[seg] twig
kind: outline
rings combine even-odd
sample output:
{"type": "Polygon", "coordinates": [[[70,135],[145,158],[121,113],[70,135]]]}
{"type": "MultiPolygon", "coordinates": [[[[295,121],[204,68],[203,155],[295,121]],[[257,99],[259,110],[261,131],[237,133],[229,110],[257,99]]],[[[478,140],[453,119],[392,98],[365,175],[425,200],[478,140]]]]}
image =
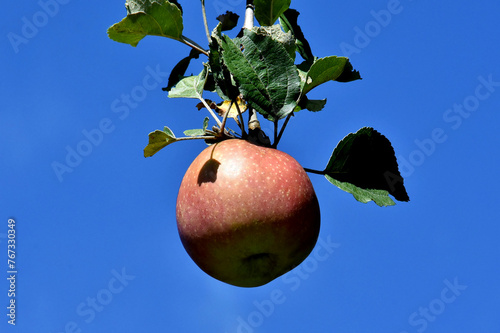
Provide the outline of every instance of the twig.
{"type": "Polygon", "coordinates": [[[278,121],[277,118],[274,122],[274,134],[273,147],[275,142],[276,144],[278,137],[278,121]]]}
{"type": "Polygon", "coordinates": [[[239,115],[240,122],[239,126],[242,132],[242,137],[246,137],[247,135],[246,131],[245,130],[243,115],[242,114],[236,99],[236,108],[238,112],[238,117],[239,115]]]}
{"type": "Polygon", "coordinates": [[[217,123],[217,124],[219,127],[220,128],[222,124],[220,120],[214,112],[207,103],[204,98],[200,97],[199,98],[199,99],[207,110],[208,110],[211,115],[215,120],[217,123]]]}
{"type": "Polygon", "coordinates": [[[293,112],[291,112],[287,117],[285,120],[284,124],[282,126],[278,136],[277,137],[273,144],[273,147],[276,148],[279,142],[280,141],[283,134],[284,130],[286,127],[290,119],[293,114],[293,112]]]}
{"type": "Polygon", "coordinates": [[[225,125],[227,120],[228,114],[229,114],[231,109],[234,102],[235,101],[231,101],[229,109],[226,112],[223,117],[222,124],[218,127],[220,127],[220,131],[221,133],[225,133],[225,125]]]}
{"type": "Polygon", "coordinates": [[[202,136],[184,137],[176,138],[176,141],[195,140],[198,139],[205,139],[203,140],[211,139],[215,139],[216,137],[211,135],[209,136],[202,136]]]}
{"type": "Polygon", "coordinates": [[[209,45],[211,41],[211,38],[208,26],[206,11],[205,4],[205,0],[201,0],[202,9],[204,24],[207,37],[208,41],[209,45]]]}
{"type": "Polygon", "coordinates": [[[207,56],[210,54],[198,44],[187,37],[186,36],[182,36],[180,40],[179,38],[179,41],[197,50],[201,53],[205,54],[207,56]]]}

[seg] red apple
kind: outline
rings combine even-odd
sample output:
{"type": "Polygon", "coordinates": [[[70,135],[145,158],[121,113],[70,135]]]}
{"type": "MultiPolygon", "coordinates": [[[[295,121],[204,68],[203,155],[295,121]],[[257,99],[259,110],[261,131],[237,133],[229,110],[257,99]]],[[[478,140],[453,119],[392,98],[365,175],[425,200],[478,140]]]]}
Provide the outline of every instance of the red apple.
{"type": "Polygon", "coordinates": [[[209,275],[228,284],[244,287],[253,287],[263,285],[289,271],[301,263],[311,252],[317,241],[320,225],[320,213],[318,201],[309,178],[299,163],[287,154],[272,148],[261,147],[240,139],[230,139],[209,146],[192,162],[182,181],[178,195],[176,212],[178,229],[181,240],[187,252],[196,264],[209,275]]]}

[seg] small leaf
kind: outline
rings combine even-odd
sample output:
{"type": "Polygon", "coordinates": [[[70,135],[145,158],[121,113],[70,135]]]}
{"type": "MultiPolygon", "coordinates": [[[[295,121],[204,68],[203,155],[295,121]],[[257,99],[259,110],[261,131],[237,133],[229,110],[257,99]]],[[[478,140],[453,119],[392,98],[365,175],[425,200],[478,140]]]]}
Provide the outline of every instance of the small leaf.
{"type": "Polygon", "coordinates": [[[280,22],[285,32],[291,32],[294,37],[299,53],[304,60],[311,63],[315,60],[311,50],[310,46],[303,33],[298,23],[298,17],[300,14],[297,10],[291,9],[287,9],[280,17],[280,22]]]}
{"type": "Polygon", "coordinates": [[[227,100],[222,103],[219,105],[217,105],[217,110],[220,116],[224,116],[226,114],[225,113],[229,112],[228,117],[230,117],[234,119],[237,119],[239,115],[238,112],[238,108],[239,108],[240,112],[243,113],[247,110],[247,104],[239,97],[237,97],[236,102],[238,106],[238,107],[233,103],[232,102],[227,100]]]}
{"type": "Polygon", "coordinates": [[[207,130],[209,122],[209,117],[205,117],[204,119],[203,126],[203,131],[205,132],[207,130]]]}
{"type": "Polygon", "coordinates": [[[195,49],[192,49],[189,55],[178,62],[177,64],[172,70],[169,77],[167,87],[161,89],[164,91],[168,91],[174,86],[183,78],[186,71],[192,59],[198,59],[201,52],[195,49]]]}
{"type": "Polygon", "coordinates": [[[177,141],[176,137],[171,130],[165,126],[164,131],[156,130],[153,132],[149,133],[149,141],[148,145],[144,148],[144,157],[151,157],[166,146],[172,143],[177,141]]]}
{"type": "Polygon", "coordinates": [[[226,31],[231,30],[235,27],[236,27],[238,23],[239,15],[229,11],[225,11],[227,12],[224,14],[219,15],[216,19],[221,23],[221,31],[226,31]]]}
{"type": "Polygon", "coordinates": [[[202,129],[193,129],[191,130],[187,130],[183,132],[184,134],[184,135],[192,137],[199,136],[201,136],[205,134],[205,131],[202,129]]]}
{"type": "Polygon", "coordinates": [[[198,99],[202,97],[203,90],[208,74],[207,66],[204,66],[202,72],[197,76],[192,76],[186,77],[179,81],[169,92],[168,97],[173,98],[196,98],[198,99]]]}
{"type": "Polygon", "coordinates": [[[326,105],[327,99],[317,100],[311,100],[306,97],[308,96],[303,96],[305,97],[301,99],[299,105],[302,109],[306,109],[314,112],[321,111],[324,107],[326,105]]]}
{"type": "Polygon", "coordinates": [[[332,80],[335,80],[343,73],[345,65],[350,61],[344,57],[331,56],[323,58],[317,59],[312,65],[307,73],[306,80],[303,87],[302,91],[302,95],[304,95],[317,86],[332,80]]]}
{"type": "MultiPolygon", "coordinates": [[[[217,106],[213,101],[209,99],[205,99],[206,105],[207,103],[210,108],[215,110],[217,106]]],[[[205,104],[201,102],[196,105],[197,110],[200,111],[200,110],[205,108],[205,104]]]]}
{"type": "Polygon", "coordinates": [[[184,135],[191,137],[202,136],[206,134],[207,133],[205,133],[208,126],[209,121],[209,117],[205,117],[203,123],[203,128],[201,129],[196,129],[183,131],[184,135]]]}
{"type": "Polygon", "coordinates": [[[135,47],[145,36],[150,35],[165,37],[181,41],[183,28],[182,12],[176,4],[165,0],[161,1],[157,0],[128,0],[126,3],[128,13],[126,17],[108,29],[108,34],[109,38],[118,42],[130,44],[135,47]]]}
{"type": "Polygon", "coordinates": [[[291,0],[254,0],[255,10],[255,16],[257,20],[261,26],[269,26],[273,25],[276,21],[289,7],[291,3],[291,0]]]}
{"type": "Polygon", "coordinates": [[[348,134],[337,146],[333,152],[324,173],[327,179],[340,188],[354,195],[356,199],[362,198],[361,202],[367,202],[368,199],[373,200],[379,205],[384,206],[390,202],[382,197],[392,194],[396,200],[403,201],[410,201],[404,186],[404,181],[400,174],[397,163],[394,151],[390,142],[387,138],[372,128],[366,127],[355,133],[348,134]]]}
{"type": "Polygon", "coordinates": [[[174,134],[171,130],[171,129],[166,126],[165,125],[163,132],[164,132],[169,136],[173,138],[176,138],[174,134]]]}
{"type": "Polygon", "coordinates": [[[293,61],[283,44],[266,34],[261,34],[245,29],[243,37],[232,40],[227,36],[222,40],[223,56],[224,62],[238,84],[243,97],[250,106],[254,108],[268,120],[274,121],[285,117],[295,109],[300,92],[300,79],[293,61]],[[244,52],[239,48],[243,44],[244,52]]]}

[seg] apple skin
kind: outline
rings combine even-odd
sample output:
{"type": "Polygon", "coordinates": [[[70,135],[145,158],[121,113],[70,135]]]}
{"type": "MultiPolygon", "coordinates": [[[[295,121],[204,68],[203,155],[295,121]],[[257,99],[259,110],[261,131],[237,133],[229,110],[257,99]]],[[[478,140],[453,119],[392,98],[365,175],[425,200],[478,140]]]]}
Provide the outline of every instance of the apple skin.
{"type": "Polygon", "coordinates": [[[261,147],[240,139],[229,139],[210,146],[200,153],[187,170],[180,187],[177,200],[176,213],[178,230],[183,246],[194,262],[207,274],[229,284],[242,287],[254,287],[264,285],[299,265],[311,252],[317,242],[320,226],[320,211],[318,201],[310,179],[300,164],[288,154],[272,148],[261,147]]]}

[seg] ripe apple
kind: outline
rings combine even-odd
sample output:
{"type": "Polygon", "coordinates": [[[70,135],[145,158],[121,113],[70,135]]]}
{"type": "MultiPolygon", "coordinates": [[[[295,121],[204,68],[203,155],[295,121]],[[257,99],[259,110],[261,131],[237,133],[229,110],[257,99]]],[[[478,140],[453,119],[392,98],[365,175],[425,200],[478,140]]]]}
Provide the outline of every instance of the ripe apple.
{"type": "Polygon", "coordinates": [[[296,267],[310,254],[317,241],[320,225],[320,213],[318,201],[309,177],[299,163],[289,155],[276,149],[259,146],[240,139],[230,139],[209,146],[197,156],[188,169],[182,181],[177,199],[176,216],[180,238],[187,252],[196,264],[209,275],[228,284],[244,287],[253,287],[263,285],[296,267]]]}

